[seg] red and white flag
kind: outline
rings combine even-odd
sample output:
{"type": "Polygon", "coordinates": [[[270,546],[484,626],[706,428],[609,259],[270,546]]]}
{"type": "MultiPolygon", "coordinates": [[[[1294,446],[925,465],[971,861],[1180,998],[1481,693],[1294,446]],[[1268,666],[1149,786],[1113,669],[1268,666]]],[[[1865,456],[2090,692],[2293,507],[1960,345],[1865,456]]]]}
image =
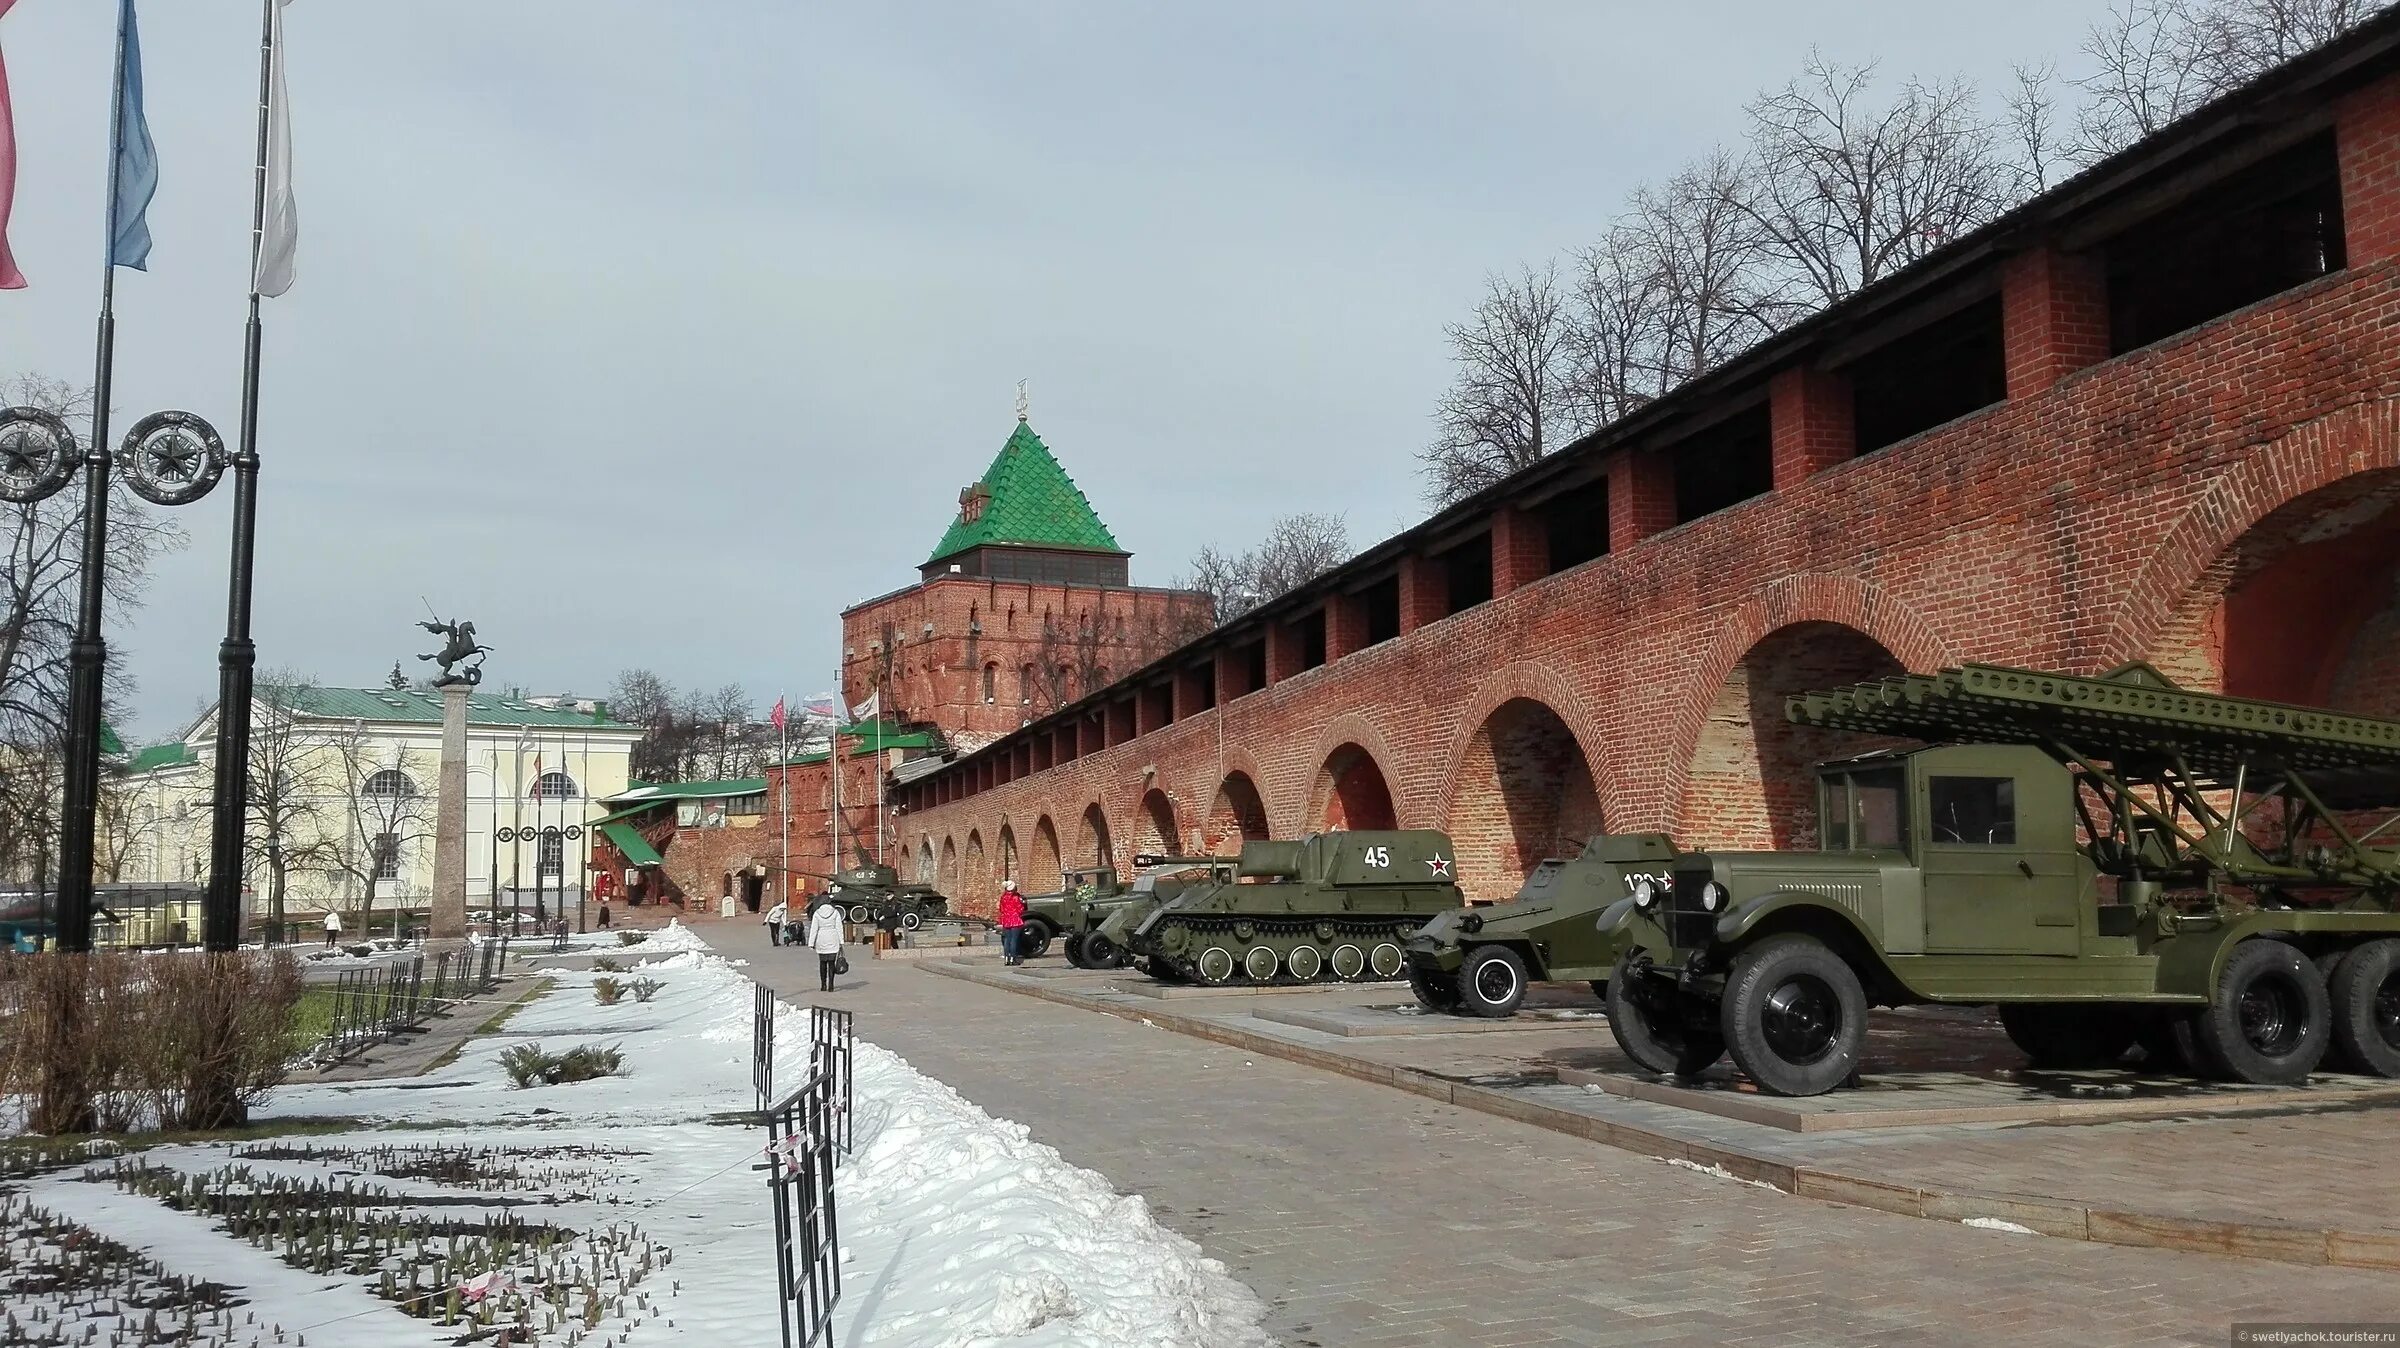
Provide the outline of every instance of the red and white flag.
{"type": "MultiPolygon", "coordinates": [[[[21,289],[28,283],[14,262],[7,239],[7,228],[13,203],[17,162],[13,121],[4,53],[0,53],[0,289],[21,289]]],[[[4,17],[17,0],[0,0],[0,17],[4,17]]]]}
{"type": "Polygon", "coordinates": [[[771,711],[770,720],[775,729],[780,733],[785,730],[787,717],[785,700],[781,695],[771,711]]]}

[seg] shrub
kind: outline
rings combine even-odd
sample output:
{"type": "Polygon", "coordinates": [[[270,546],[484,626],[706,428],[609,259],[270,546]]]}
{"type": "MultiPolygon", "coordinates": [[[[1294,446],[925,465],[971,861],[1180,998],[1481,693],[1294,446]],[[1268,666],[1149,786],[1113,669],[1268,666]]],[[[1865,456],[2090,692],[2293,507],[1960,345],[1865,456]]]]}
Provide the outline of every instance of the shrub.
{"type": "Polygon", "coordinates": [[[370,943],[360,943],[342,947],[345,953],[355,957],[366,958],[377,954],[377,947],[370,943]]]}
{"type": "Polygon", "coordinates": [[[643,977],[634,981],[630,986],[638,1003],[648,1003],[664,985],[659,979],[643,977]]]}
{"type": "Polygon", "coordinates": [[[620,979],[605,976],[594,980],[593,989],[596,1001],[602,1006],[613,1006],[621,1001],[627,989],[626,984],[620,979]]]}
{"type": "Polygon", "coordinates": [[[511,1047],[501,1057],[501,1064],[516,1088],[572,1083],[614,1075],[621,1068],[622,1056],[621,1047],[600,1048],[592,1046],[580,1046],[564,1053],[548,1053],[536,1042],[511,1047]]]}
{"type": "Polygon", "coordinates": [[[647,938],[648,933],[637,931],[619,931],[616,936],[620,945],[629,947],[643,943],[647,938]]]}
{"type": "Polygon", "coordinates": [[[620,962],[612,957],[603,956],[595,959],[590,966],[594,972],[609,974],[621,973],[624,967],[620,962]]]}

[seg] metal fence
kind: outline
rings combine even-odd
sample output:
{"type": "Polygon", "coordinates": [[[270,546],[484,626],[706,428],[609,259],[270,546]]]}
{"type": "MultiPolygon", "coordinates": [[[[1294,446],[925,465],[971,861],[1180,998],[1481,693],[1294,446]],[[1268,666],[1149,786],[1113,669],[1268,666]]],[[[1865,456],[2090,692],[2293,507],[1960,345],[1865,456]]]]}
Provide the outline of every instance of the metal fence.
{"type": "Polygon", "coordinates": [[[778,1314],[784,1348],[812,1348],[831,1341],[833,1309],[841,1293],[834,1183],[836,1094],[840,1084],[830,1061],[818,1061],[800,1087],[762,1112],[766,1135],[765,1162],[773,1214],[778,1278],[778,1314]]]}
{"type": "Polygon", "coordinates": [[[810,1006],[810,1066],[812,1073],[821,1070],[832,1074],[834,1099],[832,1124],[835,1140],[844,1156],[852,1152],[854,1013],[823,1006],[810,1006]]]}
{"type": "Polygon", "coordinates": [[[338,1061],[375,1043],[418,1029],[430,1015],[460,1000],[495,990],[505,970],[509,942],[504,938],[464,950],[438,952],[429,978],[422,953],[375,968],[344,970],[337,977],[329,1028],[318,1049],[319,1058],[338,1061]]]}
{"type": "Polygon", "coordinates": [[[764,1112],[772,1102],[774,1031],[776,1001],[771,991],[763,984],[754,984],[754,1023],[752,1073],[757,1108],[764,1112]]]}

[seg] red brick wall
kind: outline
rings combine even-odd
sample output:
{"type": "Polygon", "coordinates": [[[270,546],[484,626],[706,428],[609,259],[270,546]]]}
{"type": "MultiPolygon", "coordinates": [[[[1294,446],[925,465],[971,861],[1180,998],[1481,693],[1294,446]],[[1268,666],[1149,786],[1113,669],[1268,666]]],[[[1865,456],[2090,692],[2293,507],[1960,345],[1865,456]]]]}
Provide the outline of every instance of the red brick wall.
{"type": "MultiPolygon", "coordinates": [[[[2377,212],[2398,211],[2400,112],[2373,101],[2345,106],[2342,136],[2354,255],[2348,269],[1859,459],[1844,460],[1723,512],[1671,529],[1658,522],[1660,471],[1637,455],[1614,465],[1616,551],[1405,634],[1070,764],[906,817],[906,836],[943,842],[1008,820],[1106,818],[1124,862],[1144,793],[1155,786],[1194,812],[1204,844],[1232,836],[1226,782],[1241,773],[1276,837],[1359,818],[1381,788],[1400,827],[1450,827],[1461,836],[1462,883],[1478,895],[1506,891],[1540,842],[1602,819],[1611,830],[1669,829],[1687,846],[1806,843],[1816,828],[1801,763],[1848,747],[1795,736],[1774,711],[1788,688],[1978,659],[2091,673],[2142,657],[2207,688],[2225,662],[2225,597],[2244,573],[2311,539],[2341,537],[2346,574],[2375,577],[2361,515],[2400,489],[2400,258],[2400,224],[2377,246],[2377,212]],[[1592,788],[1582,799],[1568,740],[1592,788]],[[1537,701],[1547,719],[1508,704],[1537,701]]],[[[2336,704],[2400,711],[2400,626],[2384,571],[2382,599],[2339,637],[2316,625],[2336,704]]],[[[2070,322],[2051,323],[2051,355],[2012,349],[2011,367],[2067,371],[2092,354],[2070,322]]],[[[1404,564],[1403,609],[1417,617],[1412,567],[1404,564]]]]}

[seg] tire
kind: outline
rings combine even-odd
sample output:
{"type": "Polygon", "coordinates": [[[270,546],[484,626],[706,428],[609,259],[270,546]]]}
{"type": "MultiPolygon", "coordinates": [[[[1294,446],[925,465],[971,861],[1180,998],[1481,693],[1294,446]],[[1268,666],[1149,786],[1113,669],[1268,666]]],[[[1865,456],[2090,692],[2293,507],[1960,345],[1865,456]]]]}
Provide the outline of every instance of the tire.
{"type": "Polygon", "coordinates": [[[2220,1067],[2228,1079],[2250,1084],[2290,1085],[2304,1080],[2324,1058],[2331,1042],[2332,1019],[2329,993],[2315,963],[2283,941],[2255,939],[2242,942],[2225,962],[2209,1004],[2195,1019],[2195,1038],[2212,1067],[2220,1067]]]}
{"type": "Polygon", "coordinates": [[[917,911],[912,909],[902,913],[899,924],[902,930],[913,931],[919,929],[923,921],[923,916],[917,911]]]}
{"type": "Polygon", "coordinates": [[[1029,921],[1019,928],[1017,939],[1017,957],[1020,961],[1041,956],[1048,950],[1052,937],[1051,929],[1045,924],[1029,921]]]}
{"type": "Polygon", "coordinates": [[[2343,1064],[2357,1071],[2387,1078],[2400,1077],[2400,939],[2384,938],[2356,948],[2343,963],[2330,997],[2335,1047],[2343,1064]]]}
{"type": "Polygon", "coordinates": [[[2065,1003],[2001,1005],[1998,1014],[2009,1037],[2037,1069],[2084,1070],[2113,1066],[2135,1042],[2137,1029],[2133,1017],[2115,1006],[2065,1003]]]}
{"type": "Polygon", "coordinates": [[[1736,1065],[1765,1093],[1789,1097],[1820,1095],[1841,1086],[1856,1072],[1864,1045],[1868,1003],[1858,977],[1838,954],[1813,936],[1790,934],[1770,938],[1742,952],[1734,961],[1721,1004],[1721,1029],[1736,1065]]]}
{"type": "Polygon", "coordinates": [[[1508,1018],[1517,1010],[1527,992],[1528,976],[1522,959],[1508,947],[1494,944],[1472,948],[1462,965],[1457,981],[1459,1008],[1470,1015],[1490,1019],[1508,1018]]]}
{"type": "Polygon", "coordinates": [[[1606,1005],[1610,984],[1609,980],[1589,980],[1589,986],[1596,998],[1606,1005]]]}
{"type": "Polygon", "coordinates": [[[1610,1029],[1620,1049],[1640,1068],[1660,1075],[1696,1076],[1724,1055],[1724,1039],[1692,1005],[1691,999],[1649,971],[1649,959],[1630,949],[1620,956],[1607,987],[1607,1012],[1610,1029]]]}
{"type": "Polygon", "coordinates": [[[1128,960],[1126,953],[1110,938],[1096,931],[1087,934],[1082,938],[1081,947],[1087,968],[1106,970],[1124,968],[1128,960]]]}
{"type": "Polygon", "coordinates": [[[1083,952],[1085,933],[1075,933],[1067,936],[1063,943],[1063,952],[1071,967],[1079,969],[1087,969],[1094,967],[1088,963],[1083,952]]]}
{"type": "Polygon", "coordinates": [[[1432,970],[1421,969],[1412,962],[1407,972],[1409,985],[1419,1004],[1429,1011],[1445,1014],[1455,1013],[1459,1007],[1459,993],[1457,981],[1451,977],[1432,970]]]}

